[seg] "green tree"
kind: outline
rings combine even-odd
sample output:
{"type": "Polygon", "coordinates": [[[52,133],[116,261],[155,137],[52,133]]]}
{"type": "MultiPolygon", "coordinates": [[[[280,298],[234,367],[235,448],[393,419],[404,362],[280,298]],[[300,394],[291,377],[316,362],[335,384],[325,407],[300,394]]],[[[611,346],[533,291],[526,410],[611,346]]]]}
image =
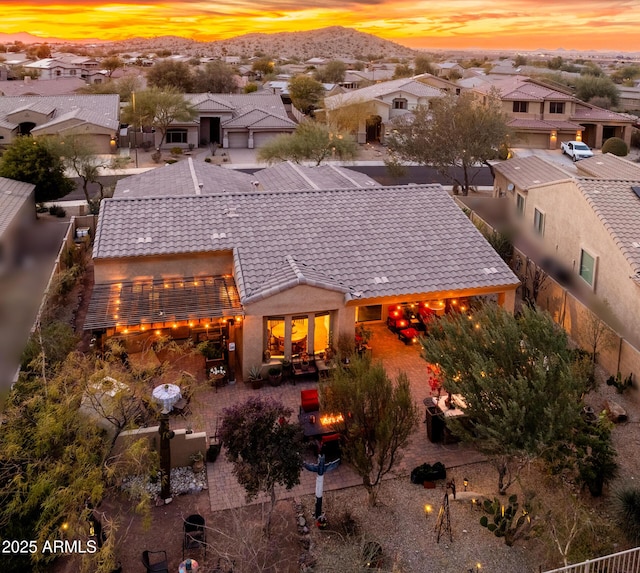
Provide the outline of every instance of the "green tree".
{"type": "Polygon", "coordinates": [[[616,70],[611,74],[611,78],[615,83],[620,84],[627,84],[640,77],[640,65],[636,64],[629,64],[622,67],[616,70]]]}
{"type": "Polygon", "coordinates": [[[194,79],[194,92],[227,93],[236,93],[238,86],[233,68],[227,64],[221,61],[212,61],[205,64],[203,69],[195,72],[194,79]]]}
{"type": "Polygon", "coordinates": [[[124,63],[117,55],[113,55],[106,58],[101,61],[102,68],[106,70],[108,78],[111,78],[114,72],[118,69],[124,67],[124,63]]]}
{"type": "Polygon", "coordinates": [[[507,117],[502,110],[500,99],[492,92],[485,103],[480,102],[473,93],[467,92],[457,96],[450,94],[432,102],[431,108],[419,105],[411,115],[403,116],[399,119],[395,129],[387,138],[387,143],[390,154],[387,164],[395,167],[404,162],[414,162],[435,167],[439,172],[461,188],[464,195],[468,194],[472,181],[471,168],[479,164],[488,164],[488,160],[493,158],[501,145],[505,144],[510,132],[507,123],[507,117]]]}
{"type": "Polygon", "coordinates": [[[576,79],[575,84],[576,93],[575,94],[577,98],[583,101],[588,102],[596,97],[604,97],[608,98],[613,106],[619,105],[619,92],[614,82],[608,77],[601,77],[586,75],[576,79]]]}
{"type": "Polygon", "coordinates": [[[343,413],[343,421],[336,424],[335,428],[345,437],[342,452],[343,459],[350,464],[362,479],[368,494],[369,506],[375,506],[382,478],[394,468],[401,458],[401,450],[407,446],[409,438],[418,422],[417,408],[412,397],[409,381],[405,373],[399,373],[395,381],[390,379],[381,363],[365,359],[354,359],[348,368],[338,368],[327,382],[320,385],[321,406],[325,411],[343,413]]]}
{"type": "Polygon", "coordinates": [[[169,60],[165,60],[155,64],[149,71],[147,75],[147,81],[149,86],[161,89],[174,89],[179,92],[188,93],[192,91],[193,85],[193,80],[192,69],[187,63],[178,61],[169,60]]]}
{"type": "Polygon", "coordinates": [[[194,120],[197,116],[197,112],[177,89],[165,89],[151,88],[134,95],[129,105],[125,107],[122,113],[122,120],[135,126],[142,126],[146,125],[155,127],[162,135],[158,147],[162,147],[167,131],[172,123],[177,121],[184,122],[194,120]]]}
{"type": "Polygon", "coordinates": [[[270,163],[290,160],[296,163],[304,161],[314,161],[317,167],[325,160],[334,157],[341,160],[349,160],[355,158],[358,150],[358,146],[349,134],[338,130],[333,130],[329,126],[310,120],[301,123],[293,134],[283,134],[274,138],[261,148],[258,153],[258,160],[270,163]]]}
{"type": "Polygon", "coordinates": [[[220,429],[220,438],[225,447],[227,460],[233,464],[233,473],[246,491],[248,500],[254,499],[261,491],[269,495],[271,502],[265,527],[267,538],[270,533],[271,519],[276,500],[275,485],[283,485],[288,490],[299,483],[302,466],[302,434],[299,424],[287,421],[293,410],[274,400],[265,400],[258,397],[250,397],[246,402],[224,409],[222,423],[220,429]]]}
{"type": "Polygon", "coordinates": [[[341,83],[344,79],[347,67],[345,63],[339,60],[331,60],[323,67],[317,70],[314,74],[315,79],[323,83],[341,83]]]}
{"type": "Polygon", "coordinates": [[[414,67],[416,75],[425,74],[434,74],[434,68],[431,60],[428,56],[420,55],[415,58],[414,63],[414,67]]]}
{"type": "Polygon", "coordinates": [[[83,192],[87,202],[92,208],[92,212],[96,212],[100,202],[104,197],[104,185],[100,179],[101,171],[106,168],[117,169],[125,166],[129,158],[116,156],[106,159],[96,153],[90,142],[80,135],[71,132],[63,138],[54,139],[51,144],[57,155],[61,157],[66,168],[70,170],[81,180],[83,192]],[[89,196],[88,187],[90,183],[97,184],[99,188],[99,196],[97,201],[89,196]]]}
{"type": "Polygon", "coordinates": [[[610,153],[617,156],[623,157],[627,155],[629,151],[627,144],[621,138],[615,137],[611,137],[606,140],[602,147],[602,153],[610,153]]]}
{"type": "Polygon", "coordinates": [[[295,107],[306,115],[311,115],[324,95],[324,89],[321,83],[313,78],[305,75],[298,75],[290,80],[289,85],[289,91],[292,103],[295,107]]]}
{"type": "Polygon", "coordinates": [[[466,403],[467,423],[451,421],[452,431],[491,457],[498,472],[498,488],[502,495],[516,478],[518,472],[511,469],[523,460],[540,456],[548,449],[566,441],[579,421],[580,398],[586,387],[587,381],[574,370],[565,332],[545,313],[525,307],[519,318],[494,305],[485,305],[470,318],[462,313],[446,316],[438,321],[438,327],[430,331],[430,336],[422,338],[423,356],[427,362],[439,365],[443,376],[443,385],[447,391],[462,395],[466,403]]]}
{"type": "Polygon", "coordinates": [[[258,59],[252,65],[252,70],[257,73],[257,74],[260,79],[275,72],[275,64],[272,58],[264,56],[258,59]]]}
{"type": "Polygon", "coordinates": [[[244,86],[243,91],[245,93],[253,93],[257,91],[258,90],[258,86],[256,83],[250,82],[244,86]]]}
{"type": "Polygon", "coordinates": [[[410,77],[412,76],[414,72],[412,68],[405,64],[398,64],[395,69],[393,76],[393,79],[396,79],[410,77]]]}
{"type": "Polygon", "coordinates": [[[8,147],[0,159],[0,176],[33,184],[35,185],[35,202],[42,202],[51,201],[66,195],[72,191],[74,187],[73,182],[64,176],[64,165],[58,156],[51,150],[51,146],[46,138],[33,138],[29,136],[19,136],[8,147]]]}

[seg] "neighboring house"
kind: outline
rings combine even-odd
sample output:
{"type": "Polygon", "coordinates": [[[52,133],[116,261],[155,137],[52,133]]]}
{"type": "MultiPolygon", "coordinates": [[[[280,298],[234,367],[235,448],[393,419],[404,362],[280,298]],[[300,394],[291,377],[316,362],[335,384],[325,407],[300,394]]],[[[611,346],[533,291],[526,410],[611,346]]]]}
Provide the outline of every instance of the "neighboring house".
{"type": "Polygon", "coordinates": [[[461,91],[461,87],[456,83],[440,77],[435,76],[431,74],[426,73],[420,75],[414,76],[413,79],[431,86],[435,88],[451,94],[459,95],[461,91]]]}
{"type": "Polygon", "coordinates": [[[64,78],[80,78],[89,83],[100,83],[105,80],[106,75],[100,68],[100,62],[93,58],[68,54],[63,54],[29,63],[24,66],[25,69],[37,72],[39,80],[54,80],[64,78]]]}
{"type": "Polygon", "coordinates": [[[20,261],[21,245],[24,241],[24,235],[33,224],[35,220],[35,214],[34,193],[35,185],[0,177],[0,276],[12,270],[20,261]]]}
{"type": "Polygon", "coordinates": [[[627,111],[640,111],[640,86],[629,87],[627,86],[617,86],[619,94],[620,104],[621,109],[627,111]]]}
{"type": "Polygon", "coordinates": [[[536,156],[513,158],[493,165],[494,173],[494,197],[507,197],[513,204],[513,210],[521,216],[524,212],[528,188],[542,184],[562,180],[572,177],[557,165],[536,156]]]}
{"type": "Polygon", "coordinates": [[[119,123],[119,95],[103,95],[26,96],[8,96],[0,97],[0,145],[5,146],[10,144],[17,135],[60,135],[73,134],[82,137],[97,155],[116,152],[119,123]]]}
{"type": "Polygon", "coordinates": [[[618,324],[631,343],[640,348],[640,176],[634,180],[582,178],[575,178],[529,187],[522,218],[523,228],[538,239],[544,251],[573,273],[580,286],[589,289],[600,301],[607,301],[618,324]]]}
{"type": "Polygon", "coordinates": [[[503,79],[491,80],[476,86],[473,90],[485,98],[492,90],[496,90],[503,103],[503,110],[510,118],[508,123],[514,134],[512,141],[513,146],[547,149],[557,149],[561,141],[582,140],[592,148],[600,148],[605,140],[611,137],[619,137],[629,145],[634,121],[630,116],[613,112],[582,102],[569,93],[523,76],[517,76],[503,79]]]}
{"type": "Polygon", "coordinates": [[[374,83],[386,82],[392,79],[395,72],[395,65],[390,64],[383,67],[371,67],[367,70],[357,71],[359,70],[347,70],[343,80],[339,85],[345,89],[349,90],[358,89],[364,86],[374,83]]]}
{"type": "Polygon", "coordinates": [[[358,105],[366,105],[370,107],[370,115],[360,120],[357,133],[357,142],[364,143],[371,141],[384,141],[385,134],[393,119],[414,110],[418,105],[429,106],[432,100],[445,96],[443,91],[411,78],[404,78],[377,84],[356,90],[328,97],[324,101],[327,118],[331,120],[332,113],[342,108],[358,105]]]}
{"type": "MultiPolygon", "coordinates": [[[[340,189],[246,190],[246,181],[240,181],[238,190],[220,188],[217,194],[201,194],[216,186],[222,167],[213,167],[207,180],[204,170],[172,176],[169,167],[160,168],[165,177],[160,181],[154,171],[117,183],[129,189],[129,197],[119,196],[102,202],[93,250],[95,283],[84,328],[93,332],[99,339],[164,335],[196,338],[214,329],[225,334],[230,363],[245,372],[252,366],[270,367],[298,352],[317,353],[342,340],[353,340],[357,320],[385,320],[389,305],[427,301],[440,301],[478,295],[490,295],[509,310],[514,308],[517,278],[440,185],[383,186],[356,186],[340,189]],[[162,196],[141,198],[136,190],[140,185],[162,196]],[[279,332],[278,344],[274,344],[275,331],[279,332]],[[145,183],[146,177],[155,178],[152,184],[145,183]]],[[[308,171],[289,168],[274,177],[299,177],[308,171]]],[[[326,169],[318,177],[318,183],[331,173],[326,169]]]]}
{"type": "MultiPolygon", "coordinates": [[[[297,124],[288,117],[280,95],[248,94],[218,94],[204,93],[184,95],[190,104],[197,110],[198,116],[193,122],[174,122],[167,132],[163,146],[167,148],[176,147],[187,148],[191,145],[196,147],[216,142],[224,148],[259,148],[279,134],[294,132],[297,124]]],[[[156,147],[160,141],[160,134],[156,132],[156,147]]]]}
{"type": "Polygon", "coordinates": [[[4,81],[0,81],[0,96],[21,96],[25,95],[46,96],[73,94],[80,88],[86,86],[86,82],[79,78],[63,78],[53,82],[47,81],[32,80],[28,75],[22,80],[4,81]]]}
{"type": "Polygon", "coordinates": [[[455,62],[440,62],[432,64],[435,70],[435,74],[439,77],[449,79],[453,77],[458,78],[463,77],[464,72],[464,68],[455,62]]]}
{"type": "MultiPolygon", "coordinates": [[[[286,110],[291,111],[292,104],[289,89],[289,79],[278,79],[265,82],[262,89],[258,94],[275,94],[280,95],[281,98],[286,110]]],[[[340,85],[332,83],[323,83],[325,97],[345,92],[344,89],[340,87],[340,85]]]]}
{"type": "Polygon", "coordinates": [[[582,176],[605,179],[640,180],[640,164],[628,160],[609,153],[594,156],[580,161],[575,164],[579,175],[582,176]]]}

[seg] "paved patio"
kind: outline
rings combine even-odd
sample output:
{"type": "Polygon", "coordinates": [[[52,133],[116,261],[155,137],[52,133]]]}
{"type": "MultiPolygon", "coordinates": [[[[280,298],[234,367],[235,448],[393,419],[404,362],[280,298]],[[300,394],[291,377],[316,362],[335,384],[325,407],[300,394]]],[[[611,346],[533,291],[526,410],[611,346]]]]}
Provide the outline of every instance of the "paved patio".
{"type": "MultiPolygon", "coordinates": [[[[449,468],[483,461],[483,456],[474,450],[458,444],[451,445],[433,444],[428,440],[424,423],[425,409],[422,401],[430,395],[426,372],[426,362],[419,356],[420,345],[406,346],[382,324],[372,325],[373,335],[370,343],[374,359],[382,361],[389,375],[394,378],[401,369],[408,375],[415,401],[419,409],[420,420],[397,468],[389,477],[407,476],[414,467],[425,462],[432,463],[439,461],[449,468]]],[[[297,417],[300,400],[300,390],[318,386],[313,382],[305,382],[294,385],[284,384],[278,387],[265,386],[259,390],[254,390],[247,384],[240,381],[216,390],[206,386],[197,392],[191,403],[193,414],[186,419],[174,418],[171,427],[180,428],[192,423],[194,431],[205,430],[210,438],[214,437],[223,409],[257,394],[279,400],[292,409],[297,417]]],[[[246,504],[244,491],[232,473],[232,466],[225,460],[223,451],[215,463],[207,463],[208,482],[211,510],[216,511],[239,507],[246,504]]],[[[345,464],[326,475],[324,485],[326,491],[361,485],[361,479],[345,464]]],[[[315,474],[303,470],[300,484],[288,492],[283,489],[277,492],[279,499],[283,499],[313,494],[315,490],[315,474]]],[[[266,497],[259,497],[255,503],[265,501],[266,497]]]]}

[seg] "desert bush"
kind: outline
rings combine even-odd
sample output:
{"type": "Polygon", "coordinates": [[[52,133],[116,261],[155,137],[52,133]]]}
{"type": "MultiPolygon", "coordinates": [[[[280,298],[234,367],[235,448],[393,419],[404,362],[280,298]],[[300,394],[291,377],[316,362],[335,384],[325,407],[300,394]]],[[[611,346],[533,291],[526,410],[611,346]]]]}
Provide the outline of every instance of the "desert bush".
{"type": "Polygon", "coordinates": [[[617,156],[623,157],[627,155],[629,150],[627,145],[622,139],[615,137],[611,137],[605,141],[602,147],[602,153],[610,153],[617,156]]]}
{"type": "Polygon", "coordinates": [[[48,210],[50,215],[62,218],[65,217],[66,213],[65,209],[62,207],[58,205],[51,205],[48,210]]]}
{"type": "Polygon", "coordinates": [[[160,151],[161,150],[156,150],[151,156],[152,160],[156,163],[160,163],[161,161],[162,155],[160,151]]]}
{"type": "Polygon", "coordinates": [[[172,147],[170,151],[171,155],[175,156],[179,156],[183,154],[183,150],[181,148],[177,147],[172,147]]]}
{"type": "Polygon", "coordinates": [[[148,151],[153,147],[153,142],[151,141],[144,141],[140,144],[140,148],[141,146],[143,150],[148,151]]]}
{"type": "Polygon", "coordinates": [[[640,541],[640,489],[628,487],[620,490],[616,492],[615,501],[615,508],[617,512],[617,520],[621,529],[629,541],[636,544],[640,541]]]}

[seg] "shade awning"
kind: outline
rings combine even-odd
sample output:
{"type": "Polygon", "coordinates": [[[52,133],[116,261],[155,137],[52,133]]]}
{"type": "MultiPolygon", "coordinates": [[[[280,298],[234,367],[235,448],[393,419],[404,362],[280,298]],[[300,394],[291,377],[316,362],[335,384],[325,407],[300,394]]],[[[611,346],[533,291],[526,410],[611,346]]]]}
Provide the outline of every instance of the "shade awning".
{"type": "Polygon", "coordinates": [[[229,276],[208,276],[204,277],[186,277],[170,279],[151,279],[104,284],[98,284],[94,286],[83,330],[95,330],[108,328],[165,323],[173,323],[220,317],[242,316],[244,313],[234,280],[229,276]]]}

